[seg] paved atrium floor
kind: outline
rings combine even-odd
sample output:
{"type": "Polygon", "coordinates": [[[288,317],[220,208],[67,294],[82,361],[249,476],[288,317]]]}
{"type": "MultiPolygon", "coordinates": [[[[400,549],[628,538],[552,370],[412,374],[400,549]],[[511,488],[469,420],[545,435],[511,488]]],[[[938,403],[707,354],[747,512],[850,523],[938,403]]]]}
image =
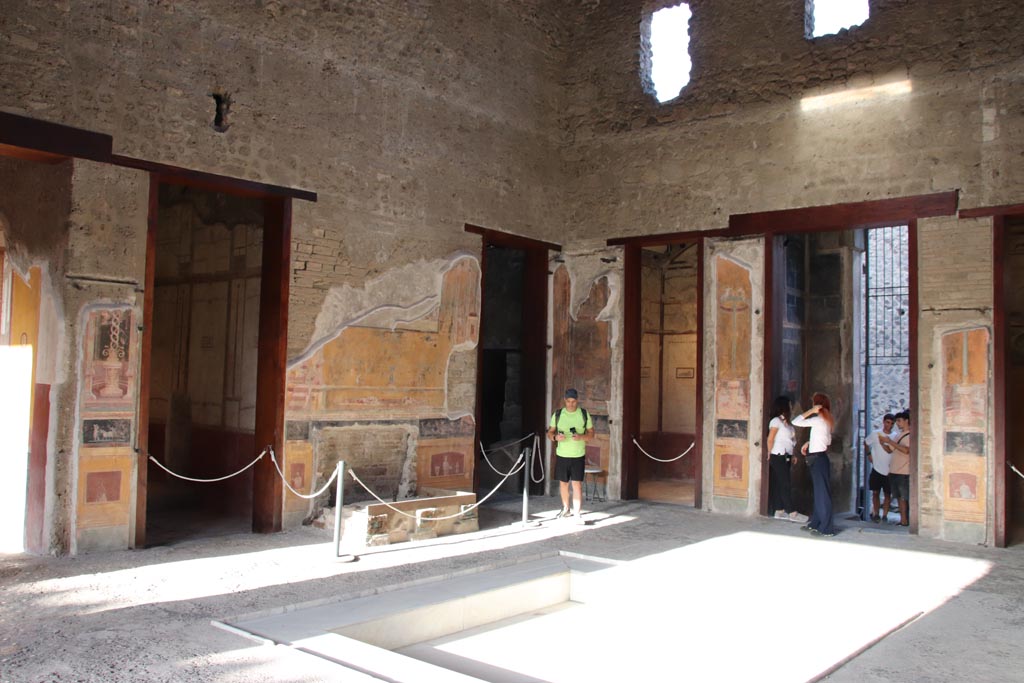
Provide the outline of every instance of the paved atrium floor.
{"type": "MultiPolygon", "coordinates": [[[[597,598],[580,608],[553,610],[531,628],[518,621],[424,644],[418,648],[443,646],[460,658],[487,657],[474,671],[511,671],[523,660],[531,663],[515,680],[553,681],[576,680],[617,681],[626,679],[679,680],[979,681],[1017,680],[1024,669],[1024,546],[996,549],[933,541],[875,525],[844,521],[834,539],[812,538],[791,523],[763,518],[736,518],[665,504],[625,502],[589,503],[586,527],[551,520],[536,528],[519,528],[517,500],[491,504],[481,515],[481,533],[367,550],[354,564],[335,561],[329,533],[307,527],[269,536],[242,534],[184,541],[155,548],[64,558],[0,555],[0,682],[68,681],[295,681],[369,681],[378,679],[287,645],[263,645],[212,624],[245,616],[281,614],[295,609],[466,578],[491,570],[554,557],[596,557],[615,565],[597,598]],[[548,647],[572,615],[587,615],[588,627],[566,635],[567,647],[548,647]],[[544,667],[542,652],[551,652],[551,665],[544,667]]],[[[554,498],[534,498],[533,509],[552,512],[559,506],[554,498]]]]}

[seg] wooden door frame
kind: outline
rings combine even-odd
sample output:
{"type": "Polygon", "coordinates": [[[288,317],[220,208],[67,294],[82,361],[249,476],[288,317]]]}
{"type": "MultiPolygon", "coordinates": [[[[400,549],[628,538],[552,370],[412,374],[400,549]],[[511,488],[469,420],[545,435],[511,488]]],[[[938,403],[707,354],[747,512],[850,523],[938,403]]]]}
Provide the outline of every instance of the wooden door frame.
{"type": "Polygon", "coordinates": [[[661,246],[684,243],[694,243],[697,251],[697,314],[695,388],[695,445],[692,455],[694,459],[694,507],[700,509],[703,503],[703,441],[704,399],[703,394],[704,268],[705,232],[689,232],[666,236],[663,242],[650,241],[647,237],[614,241],[624,249],[623,288],[623,362],[621,440],[621,465],[620,494],[623,499],[638,499],[640,455],[632,440],[640,436],[640,385],[642,334],[642,268],[641,251],[643,246],[661,246]]]}
{"type": "MultiPolygon", "coordinates": [[[[288,306],[291,272],[291,243],[292,197],[278,195],[262,196],[264,216],[259,316],[259,341],[257,361],[256,422],[254,441],[258,452],[269,445],[281,463],[284,452],[288,306]]],[[[141,548],[145,545],[148,496],[149,404],[151,377],[157,230],[159,226],[159,187],[165,184],[190,186],[209,191],[253,197],[251,188],[245,187],[240,191],[230,183],[200,183],[189,177],[175,174],[151,173],[150,180],[148,223],[138,417],[136,441],[138,455],[134,545],[141,548]]],[[[252,531],[256,533],[272,533],[282,530],[283,485],[268,454],[253,467],[252,531]]]]}
{"type": "MultiPolygon", "coordinates": [[[[464,231],[482,236],[480,264],[481,276],[481,310],[477,349],[477,365],[474,443],[475,462],[479,463],[483,455],[479,452],[482,397],[483,337],[486,324],[483,314],[483,285],[486,275],[488,246],[521,250],[525,254],[522,317],[522,353],[521,396],[538,396],[535,402],[523,402],[523,428],[541,435],[541,431],[546,430],[545,414],[547,385],[548,329],[548,297],[549,283],[548,260],[550,251],[561,252],[561,245],[528,238],[466,223],[464,231]]],[[[530,492],[535,495],[543,494],[546,482],[536,483],[531,481],[530,492]]],[[[479,484],[479,470],[474,466],[473,483],[475,490],[479,484]]]]}
{"type": "MultiPolygon", "coordinates": [[[[735,238],[761,235],[765,236],[764,305],[769,307],[774,295],[772,272],[772,250],[768,248],[768,240],[779,234],[793,234],[870,228],[888,225],[908,225],[909,234],[910,322],[909,326],[910,362],[910,406],[913,415],[917,416],[918,370],[918,272],[917,219],[957,214],[958,191],[954,191],[889,199],[729,215],[729,228],[608,239],[607,244],[623,246],[625,250],[624,315],[623,446],[623,497],[634,490],[626,486],[637,486],[626,474],[629,432],[639,427],[639,341],[628,332],[639,324],[639,248],[648,245],[659,245],[687,239],[719,237],[735,238]],[[632,368],[638,377],[630,378],[632,368]]],[[[766,319],[762,363],[765,368],[775,353],[776,340],[769,336],[769,324],[766,319]]],[[[911,497],[916,495],[917,462],[912,456],[911,497]]],[[[913,505],[911,513],[911,534],[918,531],[918,505],[913,505]]],[[[703,294],[703,266],[704,247],[702,242],[698,276],[702,284],[698,291],[703,294]]],[[[765,380],[762,400],[766,408],[771,403],[769,383],[765,380]]],[[[701,373],[703,362],[699,353],[698,390],[704,388],[701,373]]],[[[760,459],[764,462],[767,446],[762,438],[760,459]]],[[[915,429],[913,452],[918,452],[919,434],[915,429]]],[[[703,346],[703,318],[699,317],[701,346],[703,346]]],[[[763,512],[766,496],[762,490],[759,506],[763,512]]],[[[698,418],[703,432],[703,413],[698,418]]],[[[698,407],[703,406],[703,396],[699,396],[698,407]]],[[[703,455],[698,452],[698,462],[703,462],[703,455]]],[[[698,314],[703,314],[703,299],[698,314]]]]}
{"type": "Polygon", "coordinates": [[[1008,489],[1008,480],[1011,475],[1007,460],[1008,426],[1006,415],[1007,389],[1007,343],[1008,325],[1006,307],[1006,280],[1008,276],[1006,265],[1006,223],[1008,218],[1024,218],[1024,203],[962,210],[958,214],[960,218],[992,218],[993,300],[993,450],[993,491],[994,499],[993,542],[996,547],[1006,547],[1008,540],[1008,526],[1010,517],[1008,489]]]}

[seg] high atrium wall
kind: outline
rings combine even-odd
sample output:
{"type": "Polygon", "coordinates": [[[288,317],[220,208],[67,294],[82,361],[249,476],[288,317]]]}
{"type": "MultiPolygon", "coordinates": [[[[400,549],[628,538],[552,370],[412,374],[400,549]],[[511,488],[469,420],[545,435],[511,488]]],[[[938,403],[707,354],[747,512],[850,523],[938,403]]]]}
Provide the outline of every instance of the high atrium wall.
{"type": "MultiPolygon", "coordinates": [[[[664,2],[624,1],[337,2],[0,1],[0,111],[109,134],[117,156],[317,193],[317,200],[292,202],[287,326],[286,461],[292,480],[307,488],[323,482],[339,457],[358,464],[387,495],[414,495],[419,487],[464,488],[473,484],[481,238],[464,231],[465,223],[563,245],[559,263],[551,263],[551,397],[574,384],[598,425],[596,462],[608,472],[608,493],[623,494],[623,435],[624,250],[606,239],[726,228],[737,214],[958,192],[961,209],[1023,202],[1022,12],[1016,1],[872,0],[870,20],[853,30],[812,40],[805,38],[805,0],[692,0],[690,29],[691,81],[678,99],[660,105],[648,91],[646,21],[664,2]]],[[[131,546],[144,511],[136,510],[138,469],[146,460],[132,449],[137,429],[150,173],[135,167],[71,160],[69,218],[59,239],[41,246],[13,227],[5,235],[8,254],[43,268],[59,330],[52,376],[44,548],[58,553],[131,546]],[[102,349],[124,355],[115,365],[102,349]]],[[[949,215],[917,221],[918,527],[922,534],[991,543],[995,504],[992,359],[992,219],[949,215]],[[981,397],[966,424],[947,396],[981,397]],[[953,496],[952,475],[974,482],[970,498],[953,496]]],[[[766,238],[717,234],[703,242],[703,508],[752,515],[760,508],[766,238]],[[738,292],[744,296],[745,321],[715,303],[738,292]]],[[[284,524],[298,524],[318,507],[283,495],[284,524]]]]}

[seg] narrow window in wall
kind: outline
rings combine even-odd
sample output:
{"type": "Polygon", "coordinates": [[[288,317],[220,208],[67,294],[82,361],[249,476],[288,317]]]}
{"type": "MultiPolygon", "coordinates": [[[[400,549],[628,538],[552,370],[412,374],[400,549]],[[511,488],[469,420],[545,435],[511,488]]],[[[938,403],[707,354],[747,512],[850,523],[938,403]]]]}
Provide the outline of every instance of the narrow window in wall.
{"type": "Polygon", "coordinates": [[[682,90],[690,81],[691,63],[689,52],[689,22],[691,14],[688,4],[683,3],[653,12],[644,23],[641,54],[642,64],[642,79],[645,91],[654,96],[661,103],[677,98],[682,90]]]}
{"type": "Polygon", "coordinates": [[[842,30],[851,28],[863,24],[869,17],[869,0],[806,0],[805,34],[808,39],[837,33],[842,30]]]}

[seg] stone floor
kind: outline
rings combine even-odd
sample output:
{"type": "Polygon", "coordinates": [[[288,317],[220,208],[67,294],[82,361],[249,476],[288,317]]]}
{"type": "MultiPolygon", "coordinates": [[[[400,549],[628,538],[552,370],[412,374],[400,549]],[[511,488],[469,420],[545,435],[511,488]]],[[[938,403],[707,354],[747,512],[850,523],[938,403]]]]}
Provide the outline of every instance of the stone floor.
{"type": "MultiPolygon", "coordinates": [[[[649,578],[652,586],[694,599],[684,614],[666,615],[666,623],[685,624],[690,633],[719,628],[729,643],[723,662],[746,655],[771,672],[775,656],[798,658],[828,649],[830,665],[798,680],[865,681],[1018,681],[1024,668],[1024,546],[999,549],[952,544],[908,535],[903,530],[844,520],[835,539],[812,539],[795,524],[763,518],[729,517],[671,505],[631,502],[593,503],[587,506],[587,527],[549,520],[537,528],[519,528],[519,502],[512,498],[489,505],[481,514],[482,532],[423,543],[371,549],[350,564],[336,561],[327,532],[306,527],[268,536],[241,534],[182,541],[148,549],[62,558],[0,555],[0,682],[78,681],[360,681],[373,679],[286,646],[260,645],[210,624],[239,615],[280,611],[463,575],[565,552],[639,564],[661,557],[660,573],[649,578]],[[791,608],[774,617],[759,611],[755,596],[783,591],[791,608]],[[906,591],[911,618],[905,620],[885,596],[906,591]],[[868,641],[846,640],[846,620],[860,620],[868,641]],[[814,623],[822,603],[834,605],[832,626],[814,623]],[[708,587],[723,580],[727,589],[708,587]]],[[[601,656],[644,659],[643,651],[614,649],[639,629],[663,629],[662,623],[622,623],[622,631],[585,635],[585,644],[601,656]]],[[[685,680],[687,657],[681,655],[659,680],[685,680]]],[[[733,680],[726,665],[717,670],[713,659],[699,680],[733,680]]],[[[534,512],[552,512],[559,506],[554,498],[534,498],[534,512]]]]}

